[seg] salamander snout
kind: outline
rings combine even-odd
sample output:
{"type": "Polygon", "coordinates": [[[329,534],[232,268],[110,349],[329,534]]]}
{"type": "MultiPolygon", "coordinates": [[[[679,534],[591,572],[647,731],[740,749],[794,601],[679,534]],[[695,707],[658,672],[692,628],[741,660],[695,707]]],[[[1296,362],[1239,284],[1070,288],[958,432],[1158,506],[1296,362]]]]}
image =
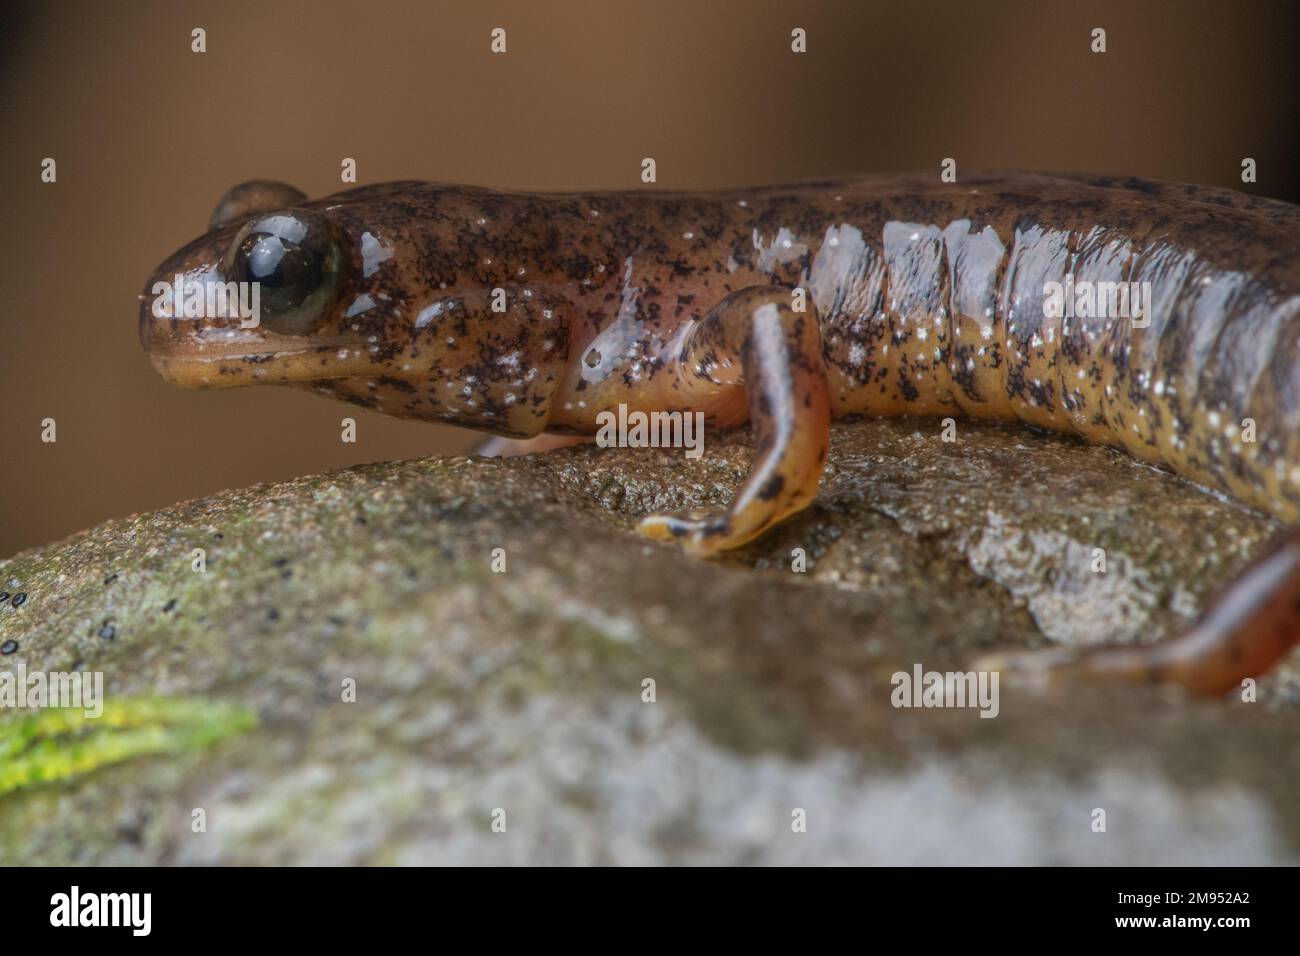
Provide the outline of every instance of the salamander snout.
{"type": "Polygon", "coordinates": [[[236,386],[254,380],[285,381],[342,376],[350,370],[306,361],[306,356],[324,344],[348,344],[354,336],[339,331],[338,298],[350,264],[338,227],[314,210],[292,207],[253,215],[238,225],[222,221],[250,208],[225,197],[214,214],[216,229],[181,250],[156,270],[141,298],[140,339],[158,371],[172,383],[188,387],[236,386]]]}

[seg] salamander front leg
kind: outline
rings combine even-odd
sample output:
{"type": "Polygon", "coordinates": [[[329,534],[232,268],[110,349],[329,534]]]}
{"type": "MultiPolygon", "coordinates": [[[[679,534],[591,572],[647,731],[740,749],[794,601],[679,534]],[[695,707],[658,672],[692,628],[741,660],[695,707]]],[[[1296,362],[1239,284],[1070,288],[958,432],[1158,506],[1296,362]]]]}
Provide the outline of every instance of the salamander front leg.
{"type": "Polygon", "coordinates": [[[636,530],[653,539],[679,539],[688,550],[706,556],[742,545],[813,501],[827,455],[829,436],[829,400],[818,318],[810,301],[804,311],[794,311],[791,289],[772,286],[747,288],[731,294],[691,332],[676,361],[678,398],[685,409],[719,405],[723,391],[744,387],[756,449],[753,468],[727,511],[700,515],[655,514],[644,519],[636,530]]]}
{"type": "Polygon", "coordinates": [[[1033,685],[1048,686],[1069,681],[1088,681],[1142,683],[1176,683],[1195,693],[1218,695],[1239,686],[1244,679],[1265,673],[1300,641],[1300,532],[1293,532],[1255,561],[1214,602],[1186,634],[1171,640],[1144,646],[1103,646],[1074,650],[1050,650],[986,658],[975,665],[976,670],[1004,670],[1013,681],[1019,678],[1033,685]]]}

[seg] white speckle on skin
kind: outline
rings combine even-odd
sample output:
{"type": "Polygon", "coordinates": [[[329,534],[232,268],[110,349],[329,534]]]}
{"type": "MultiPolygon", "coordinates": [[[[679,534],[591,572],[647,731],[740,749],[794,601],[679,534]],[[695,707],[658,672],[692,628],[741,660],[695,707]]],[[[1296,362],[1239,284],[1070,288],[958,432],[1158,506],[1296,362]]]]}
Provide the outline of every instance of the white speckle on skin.
{"type": "Polygon", "coordinates": [[[446,300],[433,303],[422,310],[418,315],[414,324],[414,328],[421,329],[426,327],[436,319],[441,316],[447,305],[446,300]]]}
{"type": "Polygon", "coordinates": [[[361,239],[361,248],[363,259],[363,275],[368,278],[385,262],[392,258],[394,254],[391,248],[384,246],[379,238],[370,232],[364,232],[361,239]]]}
{"type": "Polygon", "coordinates": [[[765,243],[757,228],[752,231],[751,241],[757,253],[757,268],[761,271],[769,273],[774,272],[778,266],[782,266],[798,260],[808,252],[808,246],[797,238],[787,227],[781,227],[772,242],[765,243]]]}
{"type": "MultiPolygon", "coordinates": [[[[362,294],[355,299],[345,314],[345,317],[350,318],[369,310],[375,307],[376,303],[368,294],[362,294]]],[[[354,324],[353,329],[357,328],[354,324]]]]}

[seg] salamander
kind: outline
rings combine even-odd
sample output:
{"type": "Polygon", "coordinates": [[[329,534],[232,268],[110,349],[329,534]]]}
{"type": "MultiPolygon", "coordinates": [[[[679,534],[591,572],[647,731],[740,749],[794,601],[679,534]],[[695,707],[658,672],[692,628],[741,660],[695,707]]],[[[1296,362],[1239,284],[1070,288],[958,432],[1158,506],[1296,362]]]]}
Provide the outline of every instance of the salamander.
{"type": "MultiPolygon", "coordinates": [[[[212,389],[264,382],[306,389],[395,416],[448,422],[514,438],[591,435],[602,412],[703,413],[707,428],[751,427],[756,447],[752,470],[724,512],[647,515],[637,529],[706,557],[744,544],[813,501],[828,452],[829,421],[838,418],[909,415],[1014,420],[1110,445],[1295,524],[1300,518],[1300,207],[1225,190],[1118,177],[1023,174],[966,175],[954,184],[914,175],[696,193],[650,191],[538,194],[415,182],[365,186],[312,202],[288,184],[261,181],[237,186],[218,203],[207,232],[160,265],[141,298],[140,338],[156,370],[177,386],[212,389]],[[261,291],[254,321],[231,307],[192,307],[182,292],[228,283],[261,291]]],[[[1013,655],[995,665],[1029,677],[1173,682],[1215,694],[1267,669],[1300,638],[1300,537],[1288,534],[1219,597],[1186,635],[1154,646],[1013,655]]]]}

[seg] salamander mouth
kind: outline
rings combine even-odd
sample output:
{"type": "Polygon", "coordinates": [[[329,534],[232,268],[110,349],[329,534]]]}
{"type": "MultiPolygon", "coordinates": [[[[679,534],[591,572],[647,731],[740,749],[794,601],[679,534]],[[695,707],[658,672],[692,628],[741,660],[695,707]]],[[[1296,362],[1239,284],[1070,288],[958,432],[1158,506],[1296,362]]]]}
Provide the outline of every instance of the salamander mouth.
{"type": "Polygon", "coordinates": [[[168,383],[187,388],[223,388],[255,383],[284,383],[355,376],[366,366],[367,349],[355,336],[312,336],[309,341],[301,337],[277,334],[260,327],[241,328],[239,316],[227,318],[189,318],[157,313],[153,296],[142,297],[139,327],[140,339],[153,367],[168,383]]]}
{"type": "Polygon", "coordinates": [[[190,319],[155,315],[150,299],[141,303],[140,339],[153,367],[168,383],[187,388],[223,388],[255,383],[285,383],[356,376],[367,364],[367,347],[354,336],[314,336],[308,341],[296,336],[280,335],[260,327],[240,328],[238,319],[190,319]]]}

